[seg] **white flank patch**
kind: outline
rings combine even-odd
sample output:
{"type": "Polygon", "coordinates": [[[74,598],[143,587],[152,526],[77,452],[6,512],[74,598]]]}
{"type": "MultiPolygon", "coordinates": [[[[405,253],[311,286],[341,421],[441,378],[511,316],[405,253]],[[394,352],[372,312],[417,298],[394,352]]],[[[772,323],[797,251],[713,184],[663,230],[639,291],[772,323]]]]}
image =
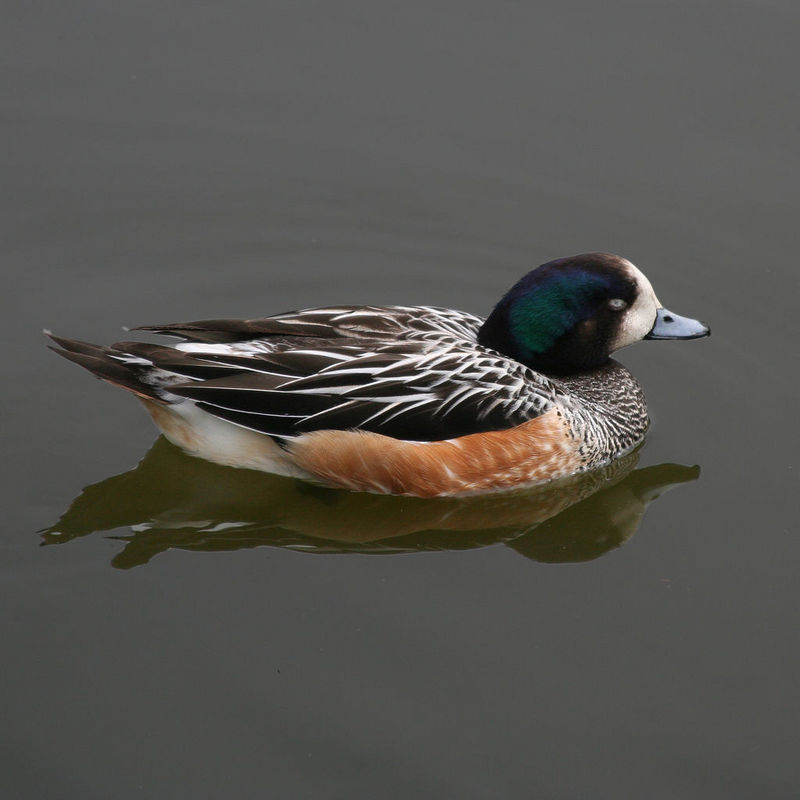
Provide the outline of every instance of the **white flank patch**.
{"type": "Polygon", "coordinates": [[[228,466],[253,469],[293,477],[311,479],[310,474],[296,466],[292,459],[268,436],[214,416],[198,408],[192,400],[160,409],[169,416],[163,424],[156,419],[157,425],[169,440],[188,453],[210,461],[228,466]]]}

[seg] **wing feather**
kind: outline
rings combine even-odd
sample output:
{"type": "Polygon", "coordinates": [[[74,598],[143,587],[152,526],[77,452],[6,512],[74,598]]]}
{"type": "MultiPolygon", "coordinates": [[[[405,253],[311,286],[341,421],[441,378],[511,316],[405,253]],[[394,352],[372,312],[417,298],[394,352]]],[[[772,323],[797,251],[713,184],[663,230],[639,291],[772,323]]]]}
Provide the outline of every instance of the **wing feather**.
{"type": "Polygon", "coordinates": [[[201,409],[236,424],[280,438],[320,429],[359,429],[417,441],[447,439],[475,432],[510,428],[539,415],[550,407],[558,391],[557,385],[513,360],[477,345],[476,332],[482,320],[469,314],[434,308],[344,306],[295,312],[258,320],[213,320],[142,328],[149,331],[179,336],[188,341],[175,347],[124,342],[114,347],[174,376],[164,388],[173,395],[195,401],[201,409]]]}
{"type": "Polygon", "coordinates": [[[280,314],[265,318],[245,320],[225,319],[201,320],[192,322],[142,326],[132,329],[179,337],[189,342],[208,343],[233,343],[274,336],[312,337],[321,339],[364,338],[391,340],[449,334],[461,337],[474,336],[483,320],[477,316],[463,312],[435,307],[373,306],[341,306],[329,308],[314,308],[280,314]]]}

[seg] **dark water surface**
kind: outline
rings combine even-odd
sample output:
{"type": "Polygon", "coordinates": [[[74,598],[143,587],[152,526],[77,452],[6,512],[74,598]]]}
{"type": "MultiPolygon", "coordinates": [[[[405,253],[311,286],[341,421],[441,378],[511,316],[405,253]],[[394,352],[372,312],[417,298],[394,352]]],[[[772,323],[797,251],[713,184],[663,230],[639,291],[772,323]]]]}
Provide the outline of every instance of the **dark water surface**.
{"type": "Polygon", "coordinates": [[[303,798],[792,798],[800,795],[798,769],[797,280],[797,6],[789,3],[345,3],[110,4],[80,0],[71,4],[11,3],[2,30],[4,349],[2,599],[0,622],[3,657],[0,796],[9,798],[258,797],[303,798]],[[485,314],[509,285],[536,263],[585,250],[617,251],[640,265],[669,309],[710,322],[714,335],[698,342],[640,344],[620,355],[647,391],[654,424],[645,447],[606,475],[498,498],[425,501],[352,495],[197,462],[159,439],[135,402],[46,351],[40,329],[105,343],[120,338],[119,326],[223,316],[258,316],[304,306],[350,302],[437,304],[485,314]]]}

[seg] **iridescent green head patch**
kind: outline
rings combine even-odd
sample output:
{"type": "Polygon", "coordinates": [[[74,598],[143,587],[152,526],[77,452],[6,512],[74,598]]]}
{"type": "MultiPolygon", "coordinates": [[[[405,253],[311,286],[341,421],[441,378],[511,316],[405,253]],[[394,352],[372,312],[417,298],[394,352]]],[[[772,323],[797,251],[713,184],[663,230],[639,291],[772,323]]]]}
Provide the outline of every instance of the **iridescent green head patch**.
{"type": "Polygon", "coordinates": [[[547,263],[528,273],[503,297],[479,331],[478,340],[481,344],[501,352],[534,368],[555,374],[579,371],[599,365],[607,359],[625,308],[634,301],[638,290],[635,278],[630,275],[621,258],[597,253],[576,256],[547,263]]]}
{"type": "Polygon", "coordinates": [[[578,270],[568,270],[550,273],[545,281],[523,290],[512,299],[509,308],[509,320],[510,333],[523,357],[527,357],[547,351],[565,334],[581,322],[594,314],[598,305],[610,292],[610,281],[606,275],[578,270]]]}

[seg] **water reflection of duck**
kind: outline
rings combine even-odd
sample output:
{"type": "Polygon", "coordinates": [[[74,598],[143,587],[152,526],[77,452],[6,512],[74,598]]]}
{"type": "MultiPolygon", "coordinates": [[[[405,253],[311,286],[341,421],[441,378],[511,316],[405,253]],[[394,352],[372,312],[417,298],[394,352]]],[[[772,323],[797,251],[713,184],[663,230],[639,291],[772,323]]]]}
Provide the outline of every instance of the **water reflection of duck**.
{"type": "Polygon", "coordinates": [[[319,553],[389,553],[470,548],[503,542],[528,558],[548,562],[586,561],[621,545],[636,532],[648,504],[671,486],[696,479],[700,468],[666,464],[634,470],[639,453],[633,452],[600,469],[533,488],[466,497],[425,499],[346,492],[248,470],[234,470],[185,455],[161,437],[136,468],[88,487],[78,496],[57,523],[43,533],[45,544],[61,543],[95,532],[129,527],[131,534],[117,536],[128,543],[112,563],[121,569],[139,565],[165,550],[224,551],[269,545],[319,553]]]}
{"type": "Polygon", "coordinates": [[[557,260],[533,270],[510,289],[486,320],[462,312],[429,307],[344,307],[315,309],[246,321],[219,320],[146,327],[142,329],[185,339],[174,347],[128,341],[105,347],[54,337],[61,353],[98,376],[137,394],[166,436],[188,452],[216,462],[320,481],[334,486],[377,493],[439,496],[528,485],[596,468],[632,450],[644,437],[649,422],[642,391],[632,375],[608,355],[643,338],[696,338],[710,333],[704,324],[669,313],[659,303],[647,278],[630,262],[614,255],[593,253],[557,260]]]}

